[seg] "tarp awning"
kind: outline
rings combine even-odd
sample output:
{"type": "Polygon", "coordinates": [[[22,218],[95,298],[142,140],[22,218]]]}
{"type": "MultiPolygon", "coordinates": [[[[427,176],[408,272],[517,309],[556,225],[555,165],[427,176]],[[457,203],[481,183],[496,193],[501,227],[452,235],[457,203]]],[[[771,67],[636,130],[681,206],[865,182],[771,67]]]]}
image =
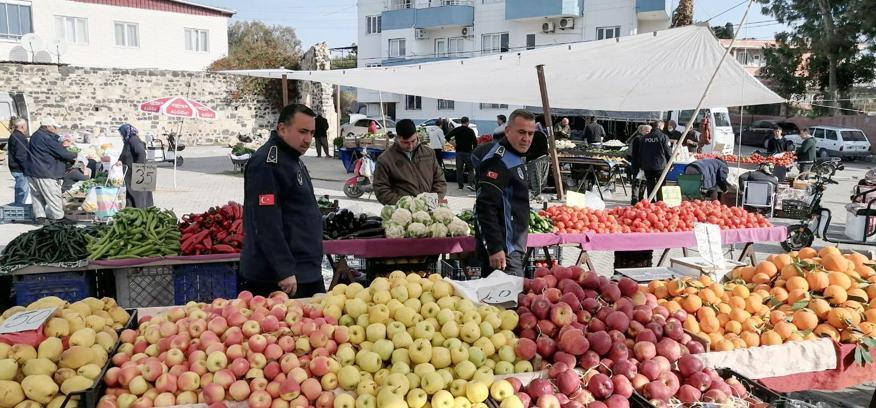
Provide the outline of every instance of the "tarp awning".
{"type": "MultiPolygon", "coordinates": [[[[273,78],[280,78],[285,74],[289,79],[313,81],[402,94],[467,102],[496,103],[530,106],[541,106],[541,99],[536,74],[536,65],[543,65],[551,106],[559,108],[635,112],[695,109],[725,50],[707,27],[689,26],[656,32],[599,41],[577,43],[463,59],[396,66],[325,71],[295,71],[280,69],[223,71],[231,74],[273,78]]],[[[780,103],[784,100],[753,77],[733,58],[728,57],[722,65],[710,92],[704,102],[704,107],[738,106],[780,103]]]]}

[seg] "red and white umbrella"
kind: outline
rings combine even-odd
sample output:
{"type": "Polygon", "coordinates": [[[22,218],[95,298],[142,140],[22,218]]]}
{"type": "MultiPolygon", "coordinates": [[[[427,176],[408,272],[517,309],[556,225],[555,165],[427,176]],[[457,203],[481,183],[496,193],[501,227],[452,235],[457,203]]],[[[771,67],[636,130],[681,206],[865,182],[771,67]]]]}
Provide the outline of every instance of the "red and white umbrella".
{"type": "Polygon", "coordinates": [[[174,117],[208,119],[216,119],[216,112],[212,109],[199,102],[180,96],[172,96],[155,99],[145,102],[139,105],[139,110],[143,112],[162,114],[174,117]]]}

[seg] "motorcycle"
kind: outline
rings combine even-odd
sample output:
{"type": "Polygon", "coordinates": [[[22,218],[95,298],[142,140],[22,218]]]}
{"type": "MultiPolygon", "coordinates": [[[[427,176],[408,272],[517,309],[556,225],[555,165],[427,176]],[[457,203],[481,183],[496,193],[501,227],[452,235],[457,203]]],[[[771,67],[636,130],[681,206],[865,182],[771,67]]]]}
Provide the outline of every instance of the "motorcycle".
{"type": "Polygon", "coordinates": [[[354,167],[354,176],[347,180],[344,185],[344,192],[347,197],[352,198],[359,198],[366,192],[370,194],[373,190],[372,180],[375,167],[375,163],[368,153],[366,149],[362,148],[360,158],[356,160],[354,167]]]}

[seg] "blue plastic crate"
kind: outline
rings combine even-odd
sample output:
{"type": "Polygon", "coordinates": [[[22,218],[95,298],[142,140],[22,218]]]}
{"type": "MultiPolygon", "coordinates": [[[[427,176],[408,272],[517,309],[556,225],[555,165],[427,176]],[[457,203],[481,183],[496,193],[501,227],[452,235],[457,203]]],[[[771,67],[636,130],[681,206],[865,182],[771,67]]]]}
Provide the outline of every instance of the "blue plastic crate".
{"type": "Polygon", "coordinates": [[[17,275],[14,284],[17,305],[26,306],[35,301],[48,296],[55,296],[70,302],[74,302],[95,295],[94,279],[84,272],[61,272],[57,273],[33,274],[17,275]]]}
{"type": "Polygon", "coordinates": [[[174,294],[174,304],[181,305],[189,301],[209,302],[217,298],[233,298],[237,296],[237,276],[236,269],[229,263],[206,263],[202,264],[188,264],[175,266],[173,272],[174,294]]]}
{"type": "Polygon", "coordinates": [[[31,223],[34,221],[34,217],[31,204],[27,204],[23,206],[8,205],[0,207],[0,223],[31,223]]]}
{"type": "Polygon", "coordinates": [[[667,173],[666,180],[671,181],[677,181],[678,176],[684,173],[685,168],[687,164],[680,163],[676,163],[671,166],[669,173],[667,173]]]}
{"type": "Polygon", "coordinates": [[[354,168],[353,152],[357,149],[346,148],[338,149],[337,153],[347,173],[352,173],[354,168]]]}

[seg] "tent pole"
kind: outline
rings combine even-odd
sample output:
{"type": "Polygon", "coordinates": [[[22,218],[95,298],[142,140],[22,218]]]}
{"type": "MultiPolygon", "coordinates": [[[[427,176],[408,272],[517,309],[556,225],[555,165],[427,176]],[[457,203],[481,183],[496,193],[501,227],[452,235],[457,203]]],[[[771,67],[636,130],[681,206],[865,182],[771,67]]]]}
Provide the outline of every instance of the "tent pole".
{"type": "MultiPolygon", "coordinates": [[[[715,69],[703,93],[691,118],[691,125],[698,116],[702,108],[705,99],[708,95],[721,67],[735,44],[736,40],[744,26],[746,22],[754,0],[749,0],[746,10],[743,16],[738,29],[735,32],[730,44],[723,54],[721,59],[715,69]]],[[[692,126],[686,126],[685,132],[682,135],[672,151],[669,161],[663,170],[660,177],[656,183],[654,191],[651,191],[648,196],[648,202],[654,200],[660,187],[664,183],[665,179],[673,164],[675,158],[691,130],[692,126]]]]}
{"type": "MultiPolygon", "coordinates": [[[[341,136],[341,118],[342,114],[341,101],[341,85],[337,85],[337,95],[336,93],[337,101],[336,109],[337,111],[337,127],[336,138],[341,136]]],[[[334,146],[334,144],[332,141],[331,145],[334,146]]],[[[336,151],[335,154],[339,154],[336,151]]]]}
{"type": "Polygon", "coordinates": [[[386,124],[385,120],[384,105],[382,97],[382,91],[379,92],[380,112],[382,120],[382,124],[384,132],[387,132],[386,124]]]}
{"type": "Polygon", "coordinates": [[[557,200],[563,200],[564,196],[564,191],[557,154],[552,122],[551,111],[544,72],[544,64],[536,66],[537,73],[544,114],[547,136],[549,144],[549,151],[551,158],[551,167],[553,167],[554,179],[557,192],[557,200]]]}
{"type": "Polygon", "coordinates": [[[284,107],[288,105],[289,104],[288,95],[288,82],[287,75],[283,73],[281,81],[282,85],[282,95],[283,105],[284,107]]]}

